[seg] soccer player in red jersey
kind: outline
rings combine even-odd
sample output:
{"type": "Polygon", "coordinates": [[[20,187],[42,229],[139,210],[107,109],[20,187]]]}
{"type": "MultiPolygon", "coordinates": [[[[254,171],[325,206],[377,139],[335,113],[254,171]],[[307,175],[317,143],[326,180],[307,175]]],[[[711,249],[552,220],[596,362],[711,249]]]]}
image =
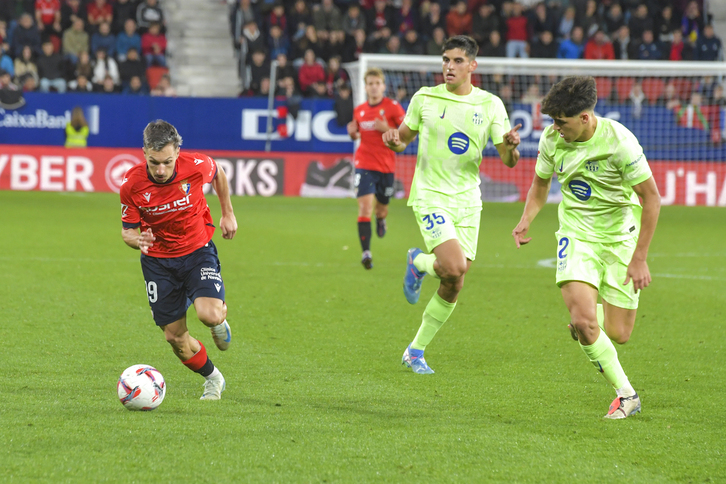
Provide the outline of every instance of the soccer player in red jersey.
{"type": "Polygon", "coordinates": [[[218,195],[222,214],[220,225],[223,238],[232,239],[238,229],[230,198],[227,177],[212,158],[199,153],[180,153],[181,138],[174,126],[161,119],[148,124],[144,131],[144,154],[146,161],[131,168],[125,175],[120,192],[122,208],[122,239],[130,247],[141,251],[141,264],[153,317],[156,323],[164,332],[165,338],[184,365],[206,378],[202,400],[219,400],[225,387],[225,379],[208,357],[204,344],[189,335],[186,323],[186,311],[193,302],[200,321],[211,329],[213,339],[218,348],[224,352],[231,342],[231,331],[226,319],[225,289],[220,272],[220,264],[212,236],[215,228],[203,191],[203,185],[210,182],[218,195]]]}
{"type": "Polygon", "coordinates": [[[382,141],[382,134],[391,128],[399,126],[405,116],[405,111],[398,102],[384,96],[386,87],[384,72],[378,68],[367,69],[364,78],[367,101],[354,109],[354,119],[347,126],[348,133],[353,140],[360,139],[360,144],[354,156],[356,171],[355,181],[359,209],[358,216],[358,233],[363,252],[361,261],[366,270],[373,267],[370,248],[371,230],[371,220],[374,196],[376,200],[375,208],[377,233],[378,237],[383,237],[386,232],[386,219],[390,199],[394,191],[395,153],[387,148],[382,141]]]}

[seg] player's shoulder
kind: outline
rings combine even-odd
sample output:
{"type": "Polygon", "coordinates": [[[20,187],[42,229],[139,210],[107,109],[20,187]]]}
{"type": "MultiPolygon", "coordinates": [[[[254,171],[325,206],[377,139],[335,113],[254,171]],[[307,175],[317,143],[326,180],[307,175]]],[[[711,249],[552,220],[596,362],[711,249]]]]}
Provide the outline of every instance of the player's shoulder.
{"type": "Polygon", "coordinates": [[[635,135],[626,127],[622,124],[614,119],[602,117],[598,117],[598,123],[601,123],[602,127],[602,136],[608,138],[615,137],[619,139],[635,139],[635,135]]]}
{"type": "Polygon", "coordinates": [[[354,108],[354,112],[357,112],[366,108],[369,106],[368,101],[364,101],[366,102],[361,103],[354,108]]]}
{"type": "Polygon", "coordinates": [[[385,107],[394,106],[400,106],[400,103],[394,99],[388,97],[384,97],[382,101],[382,102],[385,107]]]}

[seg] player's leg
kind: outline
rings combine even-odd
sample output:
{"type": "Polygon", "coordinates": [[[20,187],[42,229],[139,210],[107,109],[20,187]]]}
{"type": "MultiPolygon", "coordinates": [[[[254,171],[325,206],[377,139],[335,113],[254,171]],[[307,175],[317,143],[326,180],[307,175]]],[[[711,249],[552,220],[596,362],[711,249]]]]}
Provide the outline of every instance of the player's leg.
{"type": "Polygon", "coordinates": [[[633,330],[637,313],[637,309],[627,309],[608,303],[604,298],[602,305],[604,313],[604,325],[606,333],[611,340],[619,344],[624,344],[629,340],[633,330]]]}
{"type": "Polygon", "coordinates": [[[376,232],[378,237],[380,238],[384,237],[387,231],[387,227],[386,218],[388,214],[388,206],[394,191],[394,180],[395,178],[393,173],[379,173],[376,185],[376,191],[375,195],[376,201],[375,209],[376,221],[376,232]]]}
{"type": "Polygon", "coordinates": [[[366,170],[356,169],[355,181],[357,193],[358,207],[358,233],[362,251],[361,262],[366,269],[370,269],[373,267],[370,246],[372,232],[371,225],[371,218],[373,211],[373,205],[375,189],[375,182],[370,171],[366,170]]]}

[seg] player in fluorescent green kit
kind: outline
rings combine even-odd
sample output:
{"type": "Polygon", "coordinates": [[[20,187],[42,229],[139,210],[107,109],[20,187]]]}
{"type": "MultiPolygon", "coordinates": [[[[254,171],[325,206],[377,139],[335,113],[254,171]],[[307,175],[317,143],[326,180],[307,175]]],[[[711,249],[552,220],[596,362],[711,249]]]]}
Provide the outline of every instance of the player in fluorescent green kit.
{"type": "Polygon", "coordinates": [[[425,254],[418,248],[408,250],[406,274],[404,278],[404,294],[410,304],[418,302],[423,277],[428,274],[440,280],[440,287],[425,309],[421,326],[413,341],[404,352],[402,362],[418,374],[434,373],[423,358],[424,350],[453,311],[466,274],[476,254],[482,205],[481,198],[479,167],[487,140],[491,139],[505,165],[514,168],[519,158],[519,125],[512,130],[503,102],[496,96],[471,85],[471,75],[478,65],[475,59],[478,48],[476,42],[469,36],[455,36],[445,41],[443,48],[443,71],[445,83],[431,88],[425,86],[413,96],[403,122],[398,129],[392,129],[383,134],[383,142],[394,151],[401,152],[420,134],[416,168],[408,203],[413,209],[429,253],[425,254]]]}
{"type": "Polygon", "coordinates": [[[597,100],[596,84],[592,77],[569,77],[555,84],[542,102],[542,113],[552,116],[554,123],[542,132],[533,183],[529,191],[521,220],[512,233],[517,247],[530,241],[526,235],[531,223],[546,201],[552,176],[556,173],[563,188],[558,215],[560,227],[557,233],[557,282],[571,317],[570,330],[591,362],[615,388],[617,395],[605,417],[611,419],[622,419],[641,411],[641,401],[621,367],[613,341],[622,344],[628,341],[633,330],[640,291],[651,283],[651,277],[646,260],[649,246],[654,234],[660,209],[660,197],[642,148],[633,134],[618,122],[595,116],[594,111],[597,100]],[[599,294],[602,306],[597,304],[599,294]]]}

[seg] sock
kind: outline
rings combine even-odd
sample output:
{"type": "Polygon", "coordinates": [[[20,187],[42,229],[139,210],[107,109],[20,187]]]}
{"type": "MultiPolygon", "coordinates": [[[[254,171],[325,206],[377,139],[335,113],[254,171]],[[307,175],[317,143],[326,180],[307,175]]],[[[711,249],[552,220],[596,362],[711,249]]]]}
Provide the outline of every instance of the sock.
{"type": "Polygon", "coordinates": [[[221,376],[221,372],[215,367],[212,373],[204,378],[208,379],[213,379],[218,377],[221,376]]]}
{"type": "Polygon", "coordinates": [[[212,375],[216,368],[208,357],[206,350],[203,344],[199,340],[200,350],[187,360],[181,362],[191,370],[205,377],[212,375]]]}
{"type": "Polygon", "coordinates": [[[434,269],[434,262],[436,261],[436,257],[434,253],[428,254],[422,254],[417,255],[413,262],[414,265],[419,271],[424,272],[432,276],[437,279],[441,279],[436,273],[434,269]]]}
{"type": "Polygon", "coordinates": [[[450,303],[444,300],[436,293],[429,302],[423,314],[422,323],[410,347],[415,350],[424,350],[434,337],[437,332],[448,319],[456,306],[456,303],[450,303]]]}
{"type": "Polygon", "coordinates": [[[358,229],[359,237],[363,251],[370,251],[370,241],[372,232],[371,227],[370,221],[370,217],[358,217],[358,229]]]}
{"type": "Polygon", "coordinates": [[[602,304],[597,304],[597,318],[598,326],[600,327],[601,331],[605,331],[604,324],[604,309],[602,304]]]}
{"type": "Polygon", "coordinates": [[[621,366],[617,356],[617,352],[612,342],[607,336],[604,331],[600,331],[598,338],[594,344],[588,346],[580,345],[583,350],[593,364],[603,375],[608,382],[616,389],[632,388],[621,366]]]}

